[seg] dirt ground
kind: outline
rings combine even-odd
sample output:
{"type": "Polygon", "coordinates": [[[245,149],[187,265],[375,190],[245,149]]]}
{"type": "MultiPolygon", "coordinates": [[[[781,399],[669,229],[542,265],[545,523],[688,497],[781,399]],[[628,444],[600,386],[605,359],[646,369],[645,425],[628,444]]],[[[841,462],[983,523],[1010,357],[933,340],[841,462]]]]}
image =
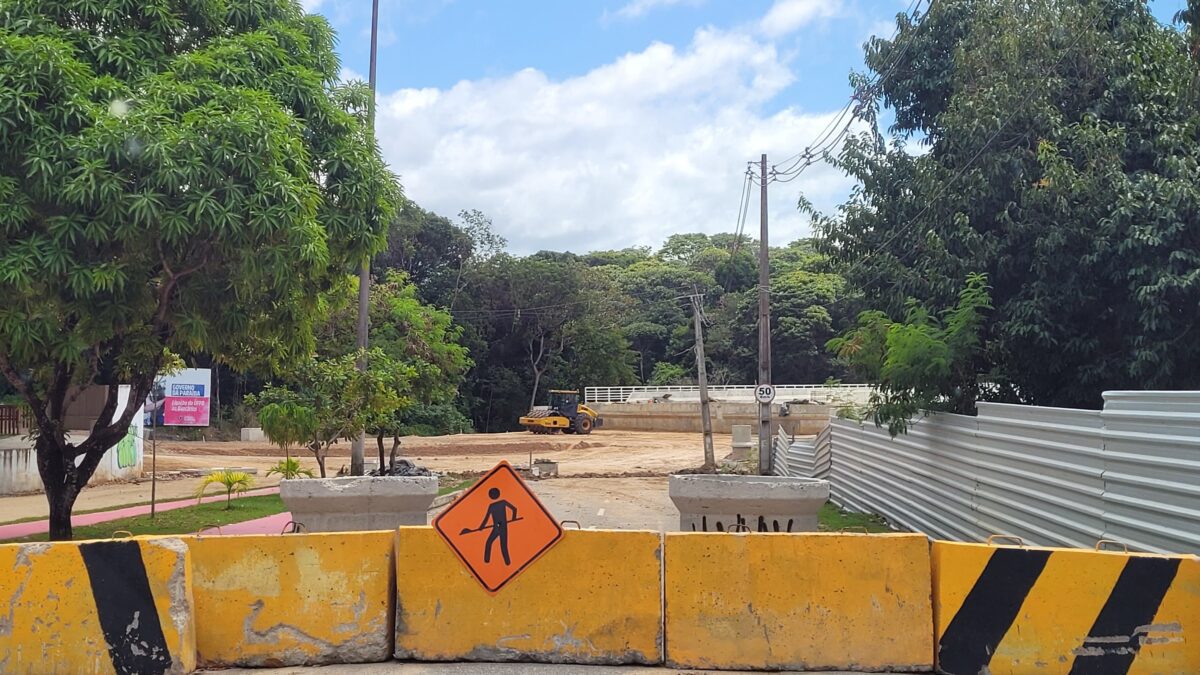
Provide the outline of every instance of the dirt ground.
{"type": "MultiPolygon", "coordinates": [[[[458,472],[485,471],[503,459],[515,464],[527,464],[532,457],[559,461],[561,475],[650,473],[663,474],[700,465],[703,459],[701,434],[616,431],[602,431],[584,437],[569,435],[535,435],[525,432],[493,434],[472,434],[404,439],[400,455],[435,471],[458,472]]],[[[267,468],[282,458],[282,450],[266,442],[159,442],[158,469],[164,471],[221,466],[267,468]]],[[[349,443],[340,443],[332,449],[326,465],[331,474],[349,463],[349,443]]],[[[718,434],[713,437],[719,458],[729,453],[731,436],[718,434]]],[[[293,455],[315,470],[315,462],[307,451],[293,451],[293,455]]],[[[367,460],[377,458],[377,448],[373,439],[368,439],[367,460]]]]}
{"type": "MultiPolygon", "coordinates": [[[[400,455],[435,471],[461,473],[486,471],[502,459],[514,464],[527,464],[531,457],[558,461],[561,476],[664,476],[675,471],[699,466],[703,462],[702,437],[697,433],[667,433],[600,430],[586,437],[567,435],[536,436],[525,432],[494,434],[469,434],[404,440],[400,455]]],[[[630,478],[610,479],[540,481],[537,490],[554,496],[559,518],[580,521],[584,527],[610,527],[624,517],[622,503],[666,499],[665,481],[660,488],[653,479],[630,478]],[[610,500],[615,506],[604,506],[605,514],[596,515],[599,508],[590,508],[597,501],[610,500]],[[603,495],[583,496],[594,490],[604,490],[603,495]]],[[[255,487],[276,486],[278,476],[266,477],[266,470],[283,458],[283,451],[268,443],[159,441],[157,463],[160,477],[185,469],[230,468],[256,468],[255,487]]],[[[147,479],[136,483],[121,483],[92,486],[82,492],[76,504],[76,511],[109,508],[150,501],[150,456],[146,457],[147,479]]],[[[43,494],[0,497],[0,523],[48,515],[43,494]]],[[[162,501],[193,497],[201,479],[196,478],[159,479],[156,496],[162,501]]],[[[349,443],[335,445],[326,464],[331,476],[349,463],[349,443]]],[[[718,459],[730,454],[731,436],[718,434],[713,438],[718,459]]],[[[315,473],[317,466],[310,453],[302,450],[291,453],[315,473]]],[[[658,529],[656,516],[647,516],[639,527],[658,529]]],[[[368,460],[378,454],[372,438],[367,447],[368,460]]],[[[654,514],[663,511],[655,501],[654,514]]]]}

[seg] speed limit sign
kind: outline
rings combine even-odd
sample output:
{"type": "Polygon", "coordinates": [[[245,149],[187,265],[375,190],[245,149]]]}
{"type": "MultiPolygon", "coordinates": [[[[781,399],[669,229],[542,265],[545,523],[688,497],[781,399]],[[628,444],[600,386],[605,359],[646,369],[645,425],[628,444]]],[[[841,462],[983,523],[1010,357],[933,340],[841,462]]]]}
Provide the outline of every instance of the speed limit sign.
{"type": "Polygon", "coordinates": [[[768,404],[772,403],[775,397],[775,388],[771,385],[768,384],[764,385],[759,385],[756,389],[756,398],[760,404],[768,404]]]}

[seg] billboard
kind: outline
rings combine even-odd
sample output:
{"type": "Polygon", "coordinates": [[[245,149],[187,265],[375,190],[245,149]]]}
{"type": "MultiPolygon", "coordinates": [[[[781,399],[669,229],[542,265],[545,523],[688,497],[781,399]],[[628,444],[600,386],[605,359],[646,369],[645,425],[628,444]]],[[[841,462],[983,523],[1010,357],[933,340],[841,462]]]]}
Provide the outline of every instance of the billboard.
{"type": "Polygon", "coordinates": [[[210,423],[211,369],[183,369],[173,374],[160,376],[146,402],[146,426],[184,426],[207,427],[210,423]]]}

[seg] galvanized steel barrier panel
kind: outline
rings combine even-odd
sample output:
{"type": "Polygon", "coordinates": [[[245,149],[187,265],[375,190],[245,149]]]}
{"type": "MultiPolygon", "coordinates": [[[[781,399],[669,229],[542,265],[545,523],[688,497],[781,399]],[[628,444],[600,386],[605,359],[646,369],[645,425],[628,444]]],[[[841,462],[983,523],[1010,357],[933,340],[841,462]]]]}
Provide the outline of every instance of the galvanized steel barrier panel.
{"type": "Polygon", "coordinates": [[[1122,541],[1141,550],[1173,552],[1200,552],[1200,392],[1148,392],[1106,392],[1103,416],[1105,443],[1104,506],[1105,537],[1122,541]]]}
{"type": "Polygon", "coordinates": [[[827,426],[813,439],[800,439],[794,440],[781,429],[775,439],[773,473],[777,475],[796,477],[828,478],[832,463],[831,428],[827,426]]]}
{"type": "Polygon", "coordinates": [[[1012,534],[1038,545],[1092,547],[1098,539],[1116,539],[1138,550],[1169,553],[1200,552],[1200,392],[1107,392],[1104,412],[1001,404],[980,404],[978,417],[938,414],[917,421],[906,434],[891,439],[885,429],[838,418],[831,423],[833,464],[830,476],[833,501],[850,510],[878,513],[899,526],[951,541],[979,541],[994,533],[1012,534]]]}

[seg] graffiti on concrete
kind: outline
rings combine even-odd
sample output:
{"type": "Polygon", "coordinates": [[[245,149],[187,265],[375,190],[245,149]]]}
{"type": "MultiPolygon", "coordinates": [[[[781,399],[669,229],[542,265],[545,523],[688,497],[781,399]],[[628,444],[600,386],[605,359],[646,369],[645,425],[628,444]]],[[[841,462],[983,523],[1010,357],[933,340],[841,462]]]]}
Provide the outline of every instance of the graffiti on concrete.
{"type": "Polygon", "coordinates": [[[119,442],[116,448],[117,452],[117,466],[123,469],[135,466],[137,462],[136,432],[131,428],[128,434],[119,442]]]}
{"type": "Polygon", "coordinates": [[[772,519],[769,524],[765,516],[759,516],[756,529],[747,523],[745,517],[737,514],[734,522],[727,527],[723,521],[714,519],[711,531],[709,525],[708,516],[702,516],[699,529],[696,524],[692,523],[692,531],[700,531],[707,532],[712,531],[723,532],[727,530],[734,531],[781,532],[793,532],[794,519],[789,519],[784,523],[777,519],[772,519]]]}

